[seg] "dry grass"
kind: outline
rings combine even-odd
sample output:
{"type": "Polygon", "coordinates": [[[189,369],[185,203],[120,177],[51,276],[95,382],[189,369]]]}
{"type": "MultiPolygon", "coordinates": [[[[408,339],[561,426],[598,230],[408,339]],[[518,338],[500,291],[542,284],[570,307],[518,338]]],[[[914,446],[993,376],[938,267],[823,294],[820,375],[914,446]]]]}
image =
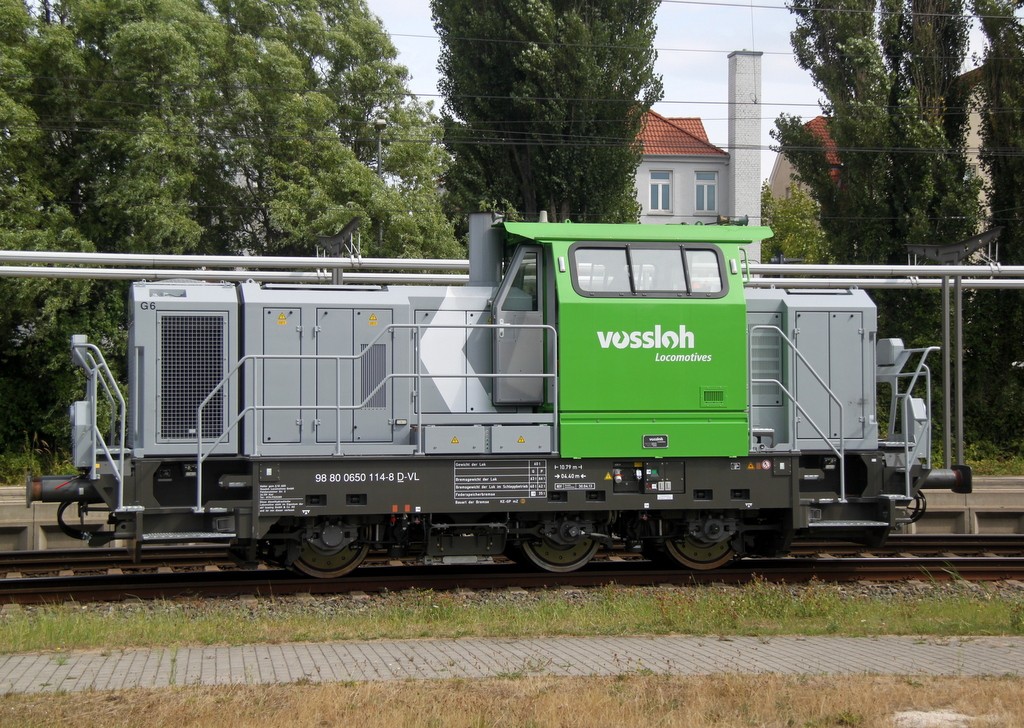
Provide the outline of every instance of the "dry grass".
{"type": "Polygon", "coordinates": [[[686,726],[692,728],[743,726],[802,726],[806,728],[894,726],[894,716],[902,711],[952,711],[970,718],[959,725],[1024,727],[1024,683],[1019,679],[911,679],[896,677],[846,677],[842,678],[762,676],[669,677],[638,674],[614,678],[532,678],[491,680],[197,688],[25,696],[13,695],[0,698],[0,726],[78,725],[180,727],[185,726],[328,726],[356,724],[361,728],[400,728],[404,726],[581,726],[686,726]]]}

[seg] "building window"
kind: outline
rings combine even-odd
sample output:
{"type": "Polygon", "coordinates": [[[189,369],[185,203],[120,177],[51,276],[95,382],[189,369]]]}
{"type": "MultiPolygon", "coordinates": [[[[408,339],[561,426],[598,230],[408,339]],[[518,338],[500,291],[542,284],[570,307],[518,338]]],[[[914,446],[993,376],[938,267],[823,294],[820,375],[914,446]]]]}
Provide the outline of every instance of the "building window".
{"type": "Polygon", "coordinates": [[[671,171],[650,171],[650,211],[655,212],[671,212],[671,171]]]}
{"type": "Polygon", "coordinates": [[[695,210],[698,212],[717,212],[717,186],[718,172],[696,172],[695,189],[696,189],[695,210]]]}

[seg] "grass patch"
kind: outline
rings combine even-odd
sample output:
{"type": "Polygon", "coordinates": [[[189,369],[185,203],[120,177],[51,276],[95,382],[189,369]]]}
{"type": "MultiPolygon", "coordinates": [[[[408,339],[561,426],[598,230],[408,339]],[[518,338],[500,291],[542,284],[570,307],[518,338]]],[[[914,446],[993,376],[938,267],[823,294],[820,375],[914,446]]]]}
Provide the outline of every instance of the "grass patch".
{"type": "Polygon", "coordinates": [[[290,726],[358,725],[363,728],[518,726],[685,726],[695,728],[746,726],[863,727],[906,725],[975,725],[1024,726],[1024,693],[1018,678],[924,678],[912,681],[892,677],[846,676],[841,679],[768,675],[746,676],[725,675],[697,676],[626,675],[603,678],[518,677],[471,681],[397,681],[382,683],[197,687],[70,694],[0,696],[0,725],[35,726],[74,724],[135,727],[144,715],[147,727],[211,726],[230,728],[257,725],[290,726]],[[908,712],[954,714],[966,719],[956,723],[897,723],[897,716],[908,712]]]}
{"type": "MultiPolygon", "coordinates": [[[[1018,476],[1024,472],[1024,454],[994,447],[985,443],[969,443],[964,452],[966,463],[970,465],[975,475],[980,476],[1018,476]]],[[[934,462],[942,463],[941,457],[934,462]]]]}
{"type": "Polygon", "coordinates": [[[0,452],[0,485],[24,485],[26,472],[33,475],[50,474],[66,474],[78,472],[71,461],[69,453],[52,447],[47,443],[34,436],[30,438],[26,435],[23,445],[20,449],[0,452]]]}
{"type": "Polygon", "coordinates": [[[173,601],[28,607],[4,613],[0,620],[0,649],[6,652],[197,645],[420,638],[657,635],[661,634],[774,636],[794,634],[859,636],[880,635],[914,635],[947,636],[1024,634],[1024,594],[965,583],[922,584],[919,591],[891,593],[883,586],[873,589],[818,583],[795,587],[759,581],[740,587],[610,587],[584,591],[499,592],[479,594],[414,590],[361,599],[347,597],[283,598],[237,601],[173,601]]]}

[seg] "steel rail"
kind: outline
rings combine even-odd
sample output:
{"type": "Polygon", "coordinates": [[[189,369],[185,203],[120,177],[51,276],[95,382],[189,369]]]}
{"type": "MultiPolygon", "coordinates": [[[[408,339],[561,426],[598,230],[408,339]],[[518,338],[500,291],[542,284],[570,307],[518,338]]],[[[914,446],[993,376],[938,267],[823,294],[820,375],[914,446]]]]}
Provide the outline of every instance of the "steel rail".
{"type": "MultiPolygon", "coordinates": [[[[128,548],[79,547],[75,548],[0,552],[0,583],[6,574],[30,571],[37,573],[66,570],[118,568],[125,570],[144,570],[159,565],[175,568],[189,568],[197,564],[212,565],[227,569],[242,569],[230,556],[225,544],[201,543],[165,545],[145,544],[136,552],[128,548]]],[[[828,556],[849,555],[954,556],[993,554],[1024,557],[1024,534],[992,534],[978,535],[956,534],[898,534],[891,536],[882,547],[869,547],[851,542],[840,541],[798,540],[791,546],[790,557],[800,559],[824,555],[828,556]]],[[[644,560],[638,555],[618,549],[598,553],[594,562],[632,559],[634,563],[644,560]]],[[[370,554],[364,569],[376,563],[391,561],[392,557],[370,554]]]]}
{"type": "Polygon", "coordinates": [[[481,566],[365,567],[342,579],[330,580],[302,577],[284,570],[172,573],[9,579],[0,580],[0,603],[54,603],[66,601],[100,601],[234,595],[338,594],[422,589],[427,590],[577,587],[726,584],[742,584],[757,580],[789,584],[804,583],[813,580],[835,582],[862,581],[890,582],[917,579],[932,581],[994,581],[1024,578],[1024,558],[971,558],[939,557],[906,559],[855,558],[851,559],[748,559],[711,571],[690,571],[683,569],[642,568],[635,562],[592,564],[568,574],[524,572],[516,564],[496,564],[481,566]]]}

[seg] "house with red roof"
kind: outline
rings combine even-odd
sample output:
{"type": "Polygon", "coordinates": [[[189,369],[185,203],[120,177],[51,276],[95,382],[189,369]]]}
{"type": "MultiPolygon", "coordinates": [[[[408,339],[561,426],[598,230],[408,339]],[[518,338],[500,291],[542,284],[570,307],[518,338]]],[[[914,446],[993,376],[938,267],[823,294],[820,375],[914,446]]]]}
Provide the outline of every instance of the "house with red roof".
{"type": "MultiPolygon", "coordinates": [[[[690,117],[668,117],[652,110],[645,115],[639,138],[643,148],[643,156],[636,175],[637,199],[641,207],[641,222],[659,224],[716,224],[720,216],[747,217],[751,225],[760,225],[761,52],[735,51],[729,54],[728,81],[728,105],[729,111],[728,148],[724,149],[711,143],[701,119],[690,117]]],[[[759,246],[755,244],[751,251],[753,260],[758,260],[759,246]]]]}
{"type": "MultiPolygon", "coordinates": [[[[980,75],[980,69],[975,69],[962,75],[960,80],[971,89],[970,109],[966,134],[965,145],[967,152],[967,161],[972,174],[980,177],[987,188],[989,182],[989,175],[980,162],[980,149],[983,142],[981,136],[981,117],[979,109],[981,103],[977,87],[980,75]]],[[[824,149],[831,179],[837,185],[842,185],[842,160],[835,141],[829,131],[829,118],[819,115],[805,123],[805,127],[821,144],[824,149]]],[[[791,189],[801,183],[794,167],[785,155],[781,153],[776,156],[773,168],[768,178],[768,183],[772,196],[781,199],[791,197],[791,189]]],[[[982,203],[986,216],[990,213],[983,190],[982,203]]]]}
{"type": "Polygon", "coordinates": [[[641,221],[645,223],[711,223],[730,209],[725,184],[729,170],[729,153],[710,143],[701,119],[692,117],[672,118],[663,116],[652,110],[647,112],[639,138],[643,147],[643,158],[637,172],[638,196],[643,208],[641,221]]]}
{"type": "MultiPolygon", "coordinates": [[[[818,115],[804,125],[821,143],[824,149],[829,168],[830,177],[838,185],[842,181],[840,176],[842,164],[835,142],[828,131],[828,118],[818,115]]],[[[800,183],[794,167],[785,155],[781,153],[776,156],[773,168],[768,178],[769,187],[773,196],[780,199],[789,197],[791,187],[800,183]]]]}

